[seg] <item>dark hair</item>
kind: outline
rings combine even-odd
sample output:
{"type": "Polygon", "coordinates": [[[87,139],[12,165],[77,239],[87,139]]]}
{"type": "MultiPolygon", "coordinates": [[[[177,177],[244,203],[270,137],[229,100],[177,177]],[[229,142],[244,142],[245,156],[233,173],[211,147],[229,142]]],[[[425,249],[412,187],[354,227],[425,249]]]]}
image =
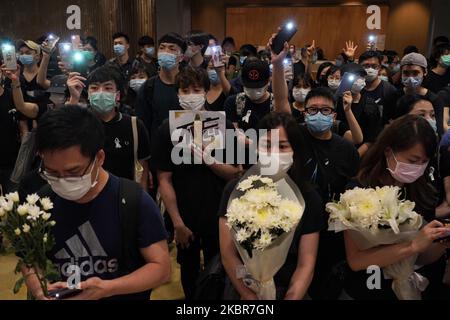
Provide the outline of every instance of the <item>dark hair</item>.
{"type": "Polygon", "coordinates": [[[323,70],[329,67],[335,66],[334,65],[334,64],[330,62],[322,62],[324,63],[320,64],[317,70],[316,81],[319,85],[325,85],[326,81],[326,78],[321,78],[321,74],[323,70]]]}
{"type": "Polygon", "coordinates": [[[443,35],[439,36],[436,36],[438,37],[434,38],[433,42],[433,46],[435,46],[441,44],[449,44],[450,42],[449,38],[445,36],[441,36],[443,35]]]}
{"type": "Polygon", "coordinates": [[[381,65],[383,57],[382,56],[379,52],[375,51],[365,51],[367,52],[362,53],[359,58],[359,64],[361,64],[366,60],[373,58],[377,58],[379,62],[380,66],[381,65]]]}
{"type": "Polygon", "coordinates": [[[235,42],[233,38],[231,37],[225,37],[225,38],[222,43],[222,47],[223,46],[228,43],[233,45],[234,46],[235,46],[235,42]]]}
{"type": "Polygon", "coordinates": [[[316,50],[317,54],[317,59],[320,61],[325,60],[324,52],[322,48],[318,47],[316,50]]]}
{"type": "MultiPolygon", "coordinates": [[[[390,175],[387,169],[388,166],[385,154],[386,149],[390,148],[395,152],[399,152],[407,150],[419,143],[424,147],[427,157],[431,159],[436,155],[437,147],[437,140],[435,132],[429,124],[427,120],[417,115],[406,115],[395,120],[390,124],[386,126],[370,149],[362,160],[361,166],[358,175],[358,180],[363,186],[368,187],[384,186],[385,180],[390,175]]],[[[425,211],[430,210],[434,211],[436,199],[433,195],[436,195],[436,190],[428,183],[425,174],[415,182],[405,185],[407,194],[411,200],[416,202],[417,206],[425,211]]]]}
{"type": "Polygon", "coordinates": [[[181,88],[186,88],[192,85],[197,85],[204,88],[207,92],[210,88],[210,82],[209,77],[207,72],[204,68],[198,67],[187,66],[180,71],[177,75],[175,81],[175,85],[177,90],[181,88]]]}
{"type": "Polygon", "coordinates": [[[209,34],[208,36],[208,40],[213,40],[217,43],[215,44],[218,45],[218,40],[213,34],[209,34]]]}
{"type": "Polygon", "coordinates": [[[433,103],[431,101],[423,96],[417,95],[405,95],[399,99],[395,108],[395,111],[393,117],[395,119],[399,118],[411,112],[415,105],[420,101],[427,101],[431,103],[433,103]]]}
{"type": "Polygon", "coordinates": [[[115,40],[122,37],[128,42],[126,43],[130,43],[130,40],[128,35],[122,32],[118,32],[114,34],[113,33],[112,39],[115,40]]]}
{"type": "Polygon", "coordinates": [[[42,116],[38,122],[36,134],[36,143],[38,152],[62,150],[75,146],[80,146],[81,153],[85,156],[90,158],[94,158],[98,151],[103,149],[105,138],[104,127],[100,120],[88,109],[72,105],[67,106],[49,111],[42,116]]]}
{"type": "Polygon", "coordinates": [[[155,44],[154,39],[152,37],[148,36],[143,36],[138,40],[138,44],[140,47],[144,47],[145,45],[154,46],[155,44]]]}
{"type": "Polygon", "coordinates": [[[97,43],[97,39],[96,38],[92,36],[87,36],[85,40],[85,44],[89,44],[95,51],[98,51],[97,43]]]}
{"type": "Polygon", "coordinates": [[[257,48],[254,46],[250,44],[245,44],[241,46],[239,50],[240,54],[240,56],[244,56],[249,57],[253,56],[256,57],[257,55],[257,48]]]}
{"type": "Polygon", "coordinates": [[[304,164],[307,158],[305,153],[306,147],[304,136],[301,132],[300,127],[293,116],[291,114],[274,112],[268,114],[259,122],[258,127],[260,129],[272,130],[282,126],[286,130],[287,137],[294,153],[294,163],[289,173],[290,176],[301,189],[309,186],[304,169],[304,164]]]}
{"type": "Polygon", "coordinates": [[[162,36],[158,41],[158,45],[161,45],[161,43],[170,43],[178,45],[181,49],[181,53],[183,53],[185,52],[187,48],[187,44],[184,38],[180,35],[177,33],[171,32],[162,36]]]}
{"type": "Polygon", "coordinates": [[[206,33],[202,32],[190,31],[192,32],[187,35],[187,40],[188,44],[193,43],[193,44],[198,46],[202,46],[201,50],[201,54],[204,55],[206,51],[209,44],[209,35],[206,33]]]}
{"type": "MultiPolygon", "coordinates": [[[[338,71],[341,71],[341,68],[335,65],[332,65],[328,70],[325,75],[325,79],[327,82],[329,76],[332,75],[338,71]]],[[[326,86],[328,86],[328,82],[326,84],[326,86]]]]}
{"type": "Polygon", "coordinates": [[[258,58],[262,60],[266,58],[269,58],[267,59],[271,60],[271,52],[269,50],[263,49],[265,50],[260,50],[258,53],[258,58]]]}
{"type": "Polygon", "coordinates": [[[91,73],[89,75],[87,79],[87,84],[89,85],[93,83],[104,83],[109,81],[113,81],[116,84],[118,91],[123,92],[124,83],[124,79],[121,72],[118,68],[111,65],[105,65],[96,69],[91,73]]]}
{"type": "Polygon", "coordinates": [[[335,96],[334,95],[332,91],[327,87],[318,87],[313,89],[308,93],[308,94],[305,99],[305,104],[304,102],[305,107],[307,105],[309,100],[316,97],[322,97],[333,102],[333,107],[335,106],[336,102],[335,96]]]}
{"type": "Polygon", "coordinates": [[[419,53],[419,51],[417,47],[413,45],[408,45],[408,46],[404,48],[403,54],[404,56],[410,53],[419,53]]]}
{"type": "Polygon", "coordinates": [[[438,45],[434,48],[430,58],[430,66],[431,68],[435,68],[438,64],[438,61],[442,55],[443,55],[447,52],[450,52],[450,44],[448,43],[444,43],[439,45],[438,45]]]}
{"type": "MultiPolygon", "coordinates": [[[[130,73],[130,77],[135,74],[142,72],[146,73],[148,78],[150,78],[152,73],[150,69],[144,64],[141,62],[136,62],[135,64],[134,62],[132,69],[130,73]]],[[[136,61],[138,61],[137,59],[136,61]]]]}
{"type": "Polygon", "coordinates": [[[300,82],[298,81],[302,81],[310,87],[313,88],[314,86],[314,82],[310,74],[308,73],[300,73],[294,75],[292,84],[295,86],[300,82]]]}

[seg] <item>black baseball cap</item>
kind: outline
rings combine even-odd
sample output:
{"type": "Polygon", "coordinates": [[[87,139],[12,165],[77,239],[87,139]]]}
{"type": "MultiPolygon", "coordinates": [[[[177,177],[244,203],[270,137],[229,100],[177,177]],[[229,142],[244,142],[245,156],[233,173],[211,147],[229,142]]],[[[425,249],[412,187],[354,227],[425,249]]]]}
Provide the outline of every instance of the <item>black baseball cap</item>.
{"type": "Polygon", "coordinates": [[[246,59],[242,69],[242,82],[244,87],[251,88],[261,88],[265,86],[270,78],[270,68],[268,63],[257,58],[250,57],[246,59]]]}

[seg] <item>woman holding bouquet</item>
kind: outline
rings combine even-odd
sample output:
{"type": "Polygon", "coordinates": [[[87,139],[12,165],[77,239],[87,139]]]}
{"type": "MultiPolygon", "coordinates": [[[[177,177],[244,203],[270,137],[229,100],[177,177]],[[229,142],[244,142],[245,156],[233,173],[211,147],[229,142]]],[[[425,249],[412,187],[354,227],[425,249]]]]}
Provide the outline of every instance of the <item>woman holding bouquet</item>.
{"type": "MultiPolygon", "coordinates": [[[[409,200],[415,202],[415,211],[425,217],[434,216],[436,204],[435,190],[427,181],[424,173],[430,161],[435,155],[437,149],[435,132],[427,121],[422,117],[414,115],[407,115],[394,121],[382,132],[373,146],[368,152],[362,163],[357,179],[357,187],[370,188],[389,186],[397,186],[401,188],[403,195],[409,200]]],[[[353,233],[349,230],[344,231],[346,255],[348,264],[352,271],[346,279],[344,298],[361,299],[397,299],[398,295],[395,294],[392,288],[392,280],[385,279],[382,271],[380,275],[380,285],[373,289],[369,289],[370,277],[373,273],[368,272],[370,266],[384,268],[418,255],[415,265],[422,266],[434,263],[444,254],[448,243],[435,243],[435,241],[450,235],[450,228],[445,226],[441,222],[434,220],[423,227],[412,240],[395,244],[375,246],[365,250],[359,248],[353,233]]]]}
{"type": "MultiPolygon", "coordinates": [[[[273,113],[266,116],[260,123],[260,128],[270,130],[279,128],[279,140],[276,145],[271,145],[271,134],[267,134],[267,140],[263,137],[261,138],[265,147],[259,147],[260,157],[263,153],[270,158],[271,164],[276,162],[278,166],[278,173],[287,173],[298,186],[303,196],[305,203],[305,209],[300,222],[297,227],[285,262],[274,278],[276,289],[276,299],[303,299],[306,295],[313,277],[319,240],[319,232],[324,226],[324,218],[322,201],[318,193],[306,184],[301,171],[304,162],[302,152],[304,148],[299,127],[293,117],[286,114],[273,113]]],[[[244,300],[257,300],[257,295],[245,285],[243,281],[237,278],[236,271],[243,263],[237,250],[225,216],[227,212],[227,206],[230,196],[238,181],[234,180],[229,183],[225,189],[219,212],[220,247],[222,262],[230,280],[239,297],[244,300]]]]}

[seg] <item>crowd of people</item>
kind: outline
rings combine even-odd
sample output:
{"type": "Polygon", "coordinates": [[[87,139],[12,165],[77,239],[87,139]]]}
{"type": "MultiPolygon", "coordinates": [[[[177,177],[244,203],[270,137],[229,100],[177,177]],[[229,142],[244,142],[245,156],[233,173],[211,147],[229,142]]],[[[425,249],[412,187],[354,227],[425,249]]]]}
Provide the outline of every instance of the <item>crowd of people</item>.
{"type": "MultiPolygon", "coordinates": [[[[148,299],[151,291],[170,280],[170,250],[175,243],[185,300],[206,299],[198,280],[218,256],[224,268],[227,288],[221,298],[253,300],[258,298],[235,273],[242,262],[233,242],[226,218],[228,200],[239,179],[251,166],[248,157],[241,163],[234,161],[177,164],[173,158],[174,141],[171,136],[170,110],[225,112],[227,128],[235,131],[252,129],[279,130],[279,141],[258,148],[259,154],[279,164],[279,170],[287,172],[300,189],[305,201],[305,212],[296,232],[286,261],[275,277],[278,299],[395,299],[391,279],[382,278],[381,290],[370,290],[366,284],[368,266],[384,267],[409,257],[418,256],[417,270],[430,281],[422,295],[423,299],[450,299],[450,262],[447,258],[448,244],[434,241],[450,234],[450,229],[440,221],[450,215],[450,40],[443,36],[434,39],[431,56],[427,58],[414,46],[408,46],[402,54],[389,50],[379,51],[376,47],[347,42],[341,54],[331,59],[313,42],[298,49],[287,43],[279,54],[270,51],[273,35],[264,51],[245,43],[238,50],[232,37],[226,37],[221,44],[212,34],[196,31],[183,36],[172,32],[162,36],[157,43],[147,35],[139,39],[136,58],[129,55],[133,45],[125,33],[115,33],[111,43],[115,57],[108,60],[99,51],[94,36],[82,39],[79,49],[86,61],[86,70],[71,68],[43,38],[38,41],[17,41],[18,69],[9,71],[3,64],[0,77],[0,183],[3,194],[17,190],[22,195],[46,192],[53,198],[56,225],[53,230],[56,244],[48,256],[59,272],[61,281],[50,285],[49,290],[65,287],[73,264],[81,267],[81,291],[77,299],[148,299]],[[398,185],[404,197],[416,203],[416,210],[427,222],[412,241],[361,250],[349,234],[328,231],[325,204],[354,186],[371,187],[398,185]],[[338,92],[349,74],[354,78],[348,91],[338,92]],[[212,57],[211,49],[221,46],[220,65],[212,57]],[[18,167],[25,167],[25,172],[17,175],[18,167]],[[30,153],[21,152],[31,145],[30,153]]],[[[29,291],[37,299],[46,299],[32,270],[23,270],[29,291]]],[[[244,143],[247,147],[254,142],[247,139],[244,143]]]]}

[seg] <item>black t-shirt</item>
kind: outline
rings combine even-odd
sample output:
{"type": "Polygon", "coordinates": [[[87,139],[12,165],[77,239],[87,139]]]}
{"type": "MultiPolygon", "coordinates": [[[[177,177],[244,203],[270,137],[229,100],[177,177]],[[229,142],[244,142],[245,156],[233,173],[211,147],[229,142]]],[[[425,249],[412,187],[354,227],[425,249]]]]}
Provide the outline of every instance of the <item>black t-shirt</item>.
{"type": "MultiPolygon", "coordinates": [[[[168,118],[163,123],[159,129],[151,160],[153,169],[172,173],[172,182],[176,195],[178,208],[182,219],[185,224],[194,234],[209,235],[216,236],[218,231],[217,212],[222,194],[226,181],[217,175],[209,168],[203,164],[193,164],[193,158],[191,158],[191,164],[182,164],[176,165],[172,160],[171,154],[174,146],[170,136],[170,126],[168,118]]],[[[233,125],[227,122],[226,128],[233,129],[233,125]]]]}
{"type": "Polygon", "coordinates": [[[435,73],[436,72],[430,71],[429,72],[425,78],[423,83],[423,87],[424,87],[436,94],[441,90],[450,85],[450,69],[447,69],[446,74],[445,72],[443,76],[435,73]]]}
{"type": "MultiPolygon", "coordinates": [[[[324,213],[324,207],[321,198],[317,192],[308,187],[299,187],[305,202],[305,209],[301,220],[297,228],[285,262],[274,278],[277,289],[277,299],[283,299],[289,287],[290,282],[297,266],[299,245],[302,235],[319,232],[326,227],[326,223],[324,213]]],[[[228,201],[235,187],[240,179],[236,179],[229,182],[225,188],[218,213],[219,213],[219,217],[226,217],[228,201]]]]}
{"type": "Polygon", "coordinates": [[[205,109],[209,111],[224,111],[224,104],[227,98],[227,96],[222,92],[216,100],[211,103],[210,104],[207,100],[205,104],[205,109]]]}
{"type": "MultiPolygon", "coordinates": [[[[357,121],[360,126],[363,133],[363,143],[374,143],[378,135],[382,130],[382,120],[379,106],[371,99],[365,95],[361,95],[360,102],[352,104],[352,110],[355,117],[357,121]]],[[[343,107],[342,98],[337,103],[337,119],[341,121],[348,126],[343,130],[344,132],[350,129],[349,128],[343,107]]]]}
{"type": "Polygon", "coordinates": [[[20,146],[19,133],[17,122],[17,112],[14,105],[11,93],[9,89],[5,89],[4,93],[0,97],[0,148],[1,152],[0,161],[0,169],[10,169],[14,167],[20,146]]]}
{"type": "MultiPolygon", "coordinates": [[[[134,181],[134,145],[132,128],[131,117],[122,113],[118,113],[114,119],[104,124],[106,138],[105,145],[105,152],[106,156],[104,166],[105,169],[117,176],[129,179],[134,181]]],[[[138,119],[137,123],[138,143],[138,150],[137,152],[138,160],[147,160],[150,156],[150,147],[148,133],[142,122],[138,119]]]]}
{"type": "MultiPolygon", "coordinates": [[[[52,230],[56,243],[54,247],[48,254],[49,259],[54,263],[62,281],[67,281],[71,273],[68,269],[71,265],[79,266],[81,273],[81,281],[94,277],[98,277],[104,280],[118,279],[121,275],[119,268],[119,260],[121,256],[123,235],[119,211],[119,178],[110,174],[109,179],[101,193],[91,202],[84,204],[68,201],[57,196],[55,198],[52,218],[56,223],[52,230]]],[[[146,192],[142,192],[139,205],[137,236],[137,241],[139,248],[145,248],[168,238],[164,227],[160,213],[155,203],[146,192]]],[[[149,300],[150,291],[124,296],[112,297],[118,299],[132,299],[149,300]]]]}
{"type": "Polygon", "coordinates": [[[321,197],[327,202],[332,200],[340,195],[344,191],[349,180],[357,175],[360,160],[359,155],[355,147],[350,142],[333,133],[331,140],[320,140],[313,137],[309,132],[305,126],[300,126],[306,143],[306,148],[305,152],[306,156],[305,172],[310,182],[318,187],[321,197]]]}
{"type": "Polygon", "coordinates": [[[375,89],[371,91],[364,89],[361,94],[372,100],[379,108],[383,120],[383,124],[388,123],[392,115],[393,110],[395,109],[397,94],[397,89],[393,85],[386,81],[381,81],[379,85],[375,89]]]}
{"type": "MultiPolygon", "coordinates": [[[[38,105],[38,114],[36,119],[39,119],[48,109],[48,104],[50,104],[50,99],[49,101],[50,94],[45,91],[41,86],[37,84],[37,75],[29,82],[21,72],[20,79],[21,86],[23,97],[25,102],[34,103],[38,105]]],[[[20,119],[24,120],[29,118],[20,113],[20,119]]]]}
{"type": "Polygon", "coordinates": [[[144,123],[149,133],[152,149],[154,144],[158,129],[164,120],[169,118],[169,110],[180,110],[177,88],[174,84],[170,85],[163,83],[158,75],[148,80],[143,84],[138,93],[136,108],[136,114],[144,123]]]}
{"type": "Polygon", "coordinates": [[[256,129],[260,120],[265,116],[271,112],[272,98],[271,94],[264,102],[257,104],[253,102],[245,95],[245,106],[242,111],[240,116],[237,111],[236,99],[237,95],[230,95],[225,102],[224,108],[227,116],[227,120],[233,123],[237,123],[239,128],[244,130],[252,129],[256,129]]]}
{"type": "Polygon", "coordinates": [[[120,72],[126,84],[130,80],[131,74],[134,65],[134,61],[131,57],[125,64],[121,64],[117,58],[114,58],[107,62],[106,65],[111,66],[117,68],[120,72]]]}

